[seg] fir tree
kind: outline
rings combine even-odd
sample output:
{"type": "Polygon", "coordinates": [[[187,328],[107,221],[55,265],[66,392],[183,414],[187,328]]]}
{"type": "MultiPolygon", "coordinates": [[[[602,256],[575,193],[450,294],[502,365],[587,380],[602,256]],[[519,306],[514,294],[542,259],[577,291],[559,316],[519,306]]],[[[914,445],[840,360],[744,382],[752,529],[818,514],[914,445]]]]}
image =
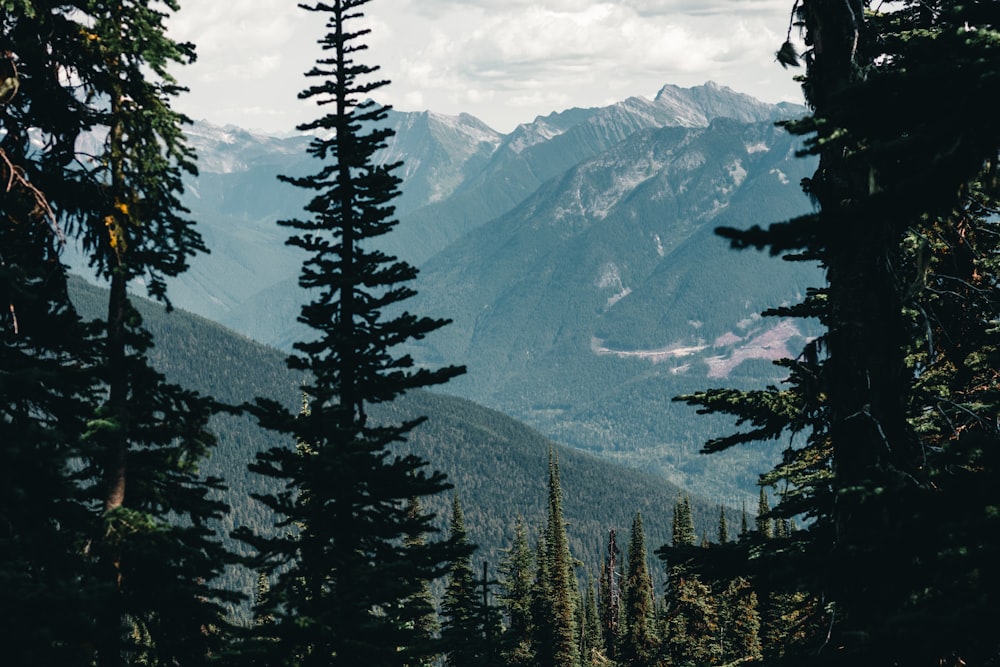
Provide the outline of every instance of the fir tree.
{"type": "Polygon", "coordinates": [[[580,660],[577,636],[575,599],[577,588],[563,516],[562,495],[557,457],[554,450],[550,449],[549,457],[548,504],[548,521],[546,531],[546,575],[549,581],[547,588],[547,605],[550,611],[552,624],[551,663],[555,667],[578,667],[580,660]]]}
{"type": "Polygon", "coordinates": [[[534,559],[528,542],[527,531],[523,518],[518,515],[515,527],[515,534],[513,543],[500,565],[500,600],[506,619],[506,623],[501,642],[506,662],[511,665],[528,665],[535,659],[532,648],[533,625],[532,620],[532,596],[534,577],[534,559]]]}
{"type": "Polygon", "coordinates": [[[612,528],[609,532],[607,551],[602,569],[599,589],[601,624],[604,650],[607,657],[613,661],[617,661],[618,649],[625,626],[623,622],[622,599],[622,592],[624,579],[619,558],[621,554],[616,542],[616,531],[612,528]]]}
{"type": "MultiPolygon", "coordinates": [[[[713,411],[729,412],[754,429],[708,443],[705,449],[716,450],[744,442],[806,431],[805,442],[790,450],[766,482],[785,481],[789,489],[773,512],[783,522],[801,513],[813,519],[809,527],[781,540],[774,554],[795,567],[794,588],[811,589],[836,607],[835,624],[817,640],[843,647],[836,656],[852,664],[910,663],[929,657],[947,662],[996,655],[997,643],[979,624],[980,614],[1000,590],[980,578],[978,563],[950,556],[977,542],[961,537],[972,524],[949,519],[959,506],[963,516],[978,515],[982,505],[952,485],[962,465],[995,448],[994,398],[982,392],[975,360],[993,345],[984,334],[995,310],[964,289],[996,283],[988,262],[971,273],[952,261],[960,255],[987,257],[992,244],[976,233],[976,200],[995,186],[995,163],[1000,137],[995,116],[984,113],[984,82],[996,77],[998,16],[990,3],[901,2],[869,9],[869,2],[810,0],[795,4],[796,23],[805,30],[804,89],[813,114],[787,126],[807,138],[805,151],[819,156],[819,169],[804,185],[819,207],[816,213],[765,228],[719,230],[738,247],[752,246],[823,263],[829,284],[808,294],[803,305],[772,310],[774,314],[817,317],[827,332],[807,345],[800,358],[782,363],[789,371],[789,388],[750,392],[715,391],[684,399],[713,411]],[[944,308],[940,298],[947,292],[952,303],[974,307],[944,308]],[[976,433],[971,449],[960,446],[964,433],[976,433]],[[915,564],[904,576],[898,565],[904,560],[915,564]]],[[[991,461],[963,479],[964,487],[995,483],[996,468],[991,461]]],[[[978,541],[974,552],[997,554],[996,541],[978,541]]],[[[784,64],[798,62],[788,43],[780,51],[784,64]]]]}
{"type": "Polygon", "coordinates": [[[717,664],[721,656],[721,648],[719,640],[719,622],[716,601],[709,586],[703,583],[698,576],[683,574],[671,582],[664,633],[664,652],[671,665],[678,667],[699,667],[703,665],[717,664]]]}
{"type": "Polygon", "coordinates": [[[426,582],[442,575],[464,550],[445,540],[407,544],[405,537],[434,532],[430,515],[413,516],[408,510],[409,500],[437,494],[449,488],[443,474],[426,470],[427,462],[415,455],[394,454],[394,448],[422,419],[396,424],[372,424],[367,417],[370,404],[388,402],[410,389],[442,383],[461,372],[462,368],[415,368],[410,356],[392,356],[400,344],[423,337],[446,322],[402,312],[401,304],[415,292],[405,284],[415,278],[416,269],[377,250],[375,242],[395,226],[391,202],[398,194],[397,164],[376,163],[374,157],[392,133],[380,123],[388,112],[368,98],[387,82],[371,78],[378,68],[356,61],[368,30],[357,27],[366,0],[340,0],[303,7],[326,20],[327,33],[320,41],[324,54],[306,75],[318,81],[299,95],[331,110],[326,115],[300,126],[301,131],[318,131],[307,152],[322,163],[314,175],[283,180],[315,194],[306,207],[309,219],[282,221],[296,232],[287,243],[307,252],[299,282],[314,299],[302,308],[300,320],[315,332],[314,337],[295,343],[289,366],[309,373],[303,390],[310,398],[310,415],[296,420],[276,403],[260,399],[252,409],[264,425],[311,445],[312,455],[299,457],[291,447],[278,445],[260,456],[251,470],[281,482],[285,490],[259,498],[280,516],[279,526],[296,526],[290,534],[267,538],[240,532],[275,574],[271,596],[275,602],[276,660],[289,665],[413,665],[438,652],[427,646],[423,632],[400,613],[409,614],[403,602],[421,593],[426,582]]]}
{"type": "Polygon", "coordinates": [[[648,567],[647,556],[641,513],[637,513],[633,522],[631,539],[629,545],[626,592],[624,608],[625,632],[621,642],[617,660],[621,664],[630,667],[641,667],[652,664],[658,649],[659,639],[656,630],[655,608],[652,582],[648,567]]]}
{"type": "MultiPolygon", "coordinates": [[[[93,634],[91,619],[99,588],[85,564],[81,547],[92,533],[93,517],[79,491],[75,471],[83,449],[79,437],[94,403],[94,377],[84,369],[93,366],[93,352],[86,344],[92,333],[83,327],[68,298],[65,270],[58,260],[61,247],[60,230],[46,196],[23,175],[28,171],[27,145],[16,141],[15,122],[8,115],[12,110],[0,104],[0,118],[7,133],[0,137],[0,198],[0,328],[0,523],[0,612],[4,619],[4,659],[12,665],[81,664],[93,658],[86,646],[93,634]]],[[[20,25],[4,15],[0,20],[4,42],[0,42],[2,52],[9,37],[17,44],[20,25]]],[[[44,63],[36,61],[27,66],[28,71],[44,63]]],[[[28,84],[21,97],[32,94],[28,84]]]]}
{"type": "Polygon", "coordinates": [[[746,504],[744,500],[743,502],[741,511],[740,532],[740,539],[741,541],[745,539],[749,536],[749,528],[748,515],[746,509],[746,504]]]}
{"type": "Polygon", "coordinates": [[[672,543],[674,547],[683,546],[694,546],[697,540],[689,497],[685,495],[679,495],[674,507],[672,535],[672,543]]]}
{"type": "Polygon", "coordinates": [[[724,506],[720,505],[718,529],[718,544],[723,545],[729,543],[729,529],[724,506]]]}
{"type": "Polygon", "coordinates": [[[759,492],[759,499],[756,520],[756,530],[758,535],[762,538],[767,539],[774,536],[773,523],[770,517],[770,506],[766,489],[762,486],[759,492]]]}
{"type": "Polygon", "coordinates": [[[607,659],[604,648],[604,642],[601,627],[600,613],[598,609],[597,598],[593,576],[588,573],[587,584],[582,617],[581,646],[581,664],[586,665],[595,665],[600,664],[607,659]]]}
{"type": "MultiPolygon", "coordinates": [[[[418,639],[414,646],[419,647],[421,643],[425,645],[425,649],[417,649],[416,654],[416,661],[407,667],[430,667],[437,664],[438,655],[432,652],[438,650],[436,639],[441,631],[437,612],[435,598],[429,581],[424,581],[418,593],[403,601],[401,607],[401,619],[412,626],[418,639]]],[[[407,507],[407,514],[415,526],[420,525],[419,518],[425,514],[419,499],[411,498],[407,507]]],[[[424,532],[405,536],[404,546],[420,549],[426,542],[424,532]]]]}
{"type": "MultiPolygon", "coordinates": [[[[456,667],[468,667],[482,664],[483,658],[482,628],[473,571],[470,555],[464,554],[451,564],[447,577],[441,613],[444,618],[441,630],[442,647],[446,657],[446,664],[456,667]]],[[[456,495],[453,500],[450,533],[451,541],[461,547],[468,547],[467,534],[460,502],[456,495]]]]}
{"type": "MultiPolygon", "coordinates": [[[[78,356],[76,378],[89,363],[103,387],[93,407],[78,414],[89,419],[85,429],[66,429],[63,442],[76,440],[75,481],[99,510],[76,549],[86,555],[95,583],[79,582],[80,590],[100,591],[92,602],[93,632],[77,645],[95,647],[98,665],[115,665],[130,661],[201,663],[221,647],[222,605],[234,597],[209,585],[230,559],[208,526],[226,510],[213,496],[222,488],[219,480],[203,479],[196,468],[215,442],[206,425],[214,402],[163,380],[146,358],[153,341],[129,301],[127,283],[141,277],[151,296],[166,301],[166,279],[184,271],[189,256],[206,249],[179,201],[182,174],[194,173],[193,154],[181,136],[185,118],[170,109],[171,98],[181,91],[167,70],[194,58],[191,45],[175,43],[165,36],[164,19],[177,7],[169,1],[160,9],[129,1],[70,3],[70,9],[20,1],[13,17],[4,12],[5,39],[17,53],[26,85],[19,87],[17,124],[6,123],[6,147],[33,156],[23,167],[34,183],[59,196],[53,201],[68,233],[78,238],[98,276],[109,281],[110,293],[107,320],[97,323],[104,335],[96,355],[78,356]],[[86,131],[106,139],[97,153],[83,154],[78,141],[86,131]],[[30,127],[45,149],[30,148],[30,127]]],[[[68,338],[79,352],[98,341],[67,319],[54,333],[68,338]]],[[[54,275],[49,279],[56,290],[65,288],[64,278],[54,275]]]]}
{"type": "Polygon", "coordinates": [[[737,577],[729,582],[720,597],[719,613],[722,653],[721,659],[724,665],[739,661],[749,661],[761,659],[763,655],[760,634],[761,623],[758,598],[749,581],[743,577],[737,577]]]}

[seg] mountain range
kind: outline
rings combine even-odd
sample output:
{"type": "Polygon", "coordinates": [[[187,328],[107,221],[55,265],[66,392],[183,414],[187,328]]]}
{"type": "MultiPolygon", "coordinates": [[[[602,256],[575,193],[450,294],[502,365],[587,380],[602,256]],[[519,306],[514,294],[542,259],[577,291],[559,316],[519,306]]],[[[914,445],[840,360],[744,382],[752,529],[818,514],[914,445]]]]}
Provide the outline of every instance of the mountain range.
{"type": "MultiPolygon", "coordinates": [[[[502,135],[472,116],[390,111],[385,121],[396,133],[378,157],[384,163],[400,162],[401,194],[394,202],[400,225],[383,240],[382,249],[417,265],[421,271],[410,310],[454,322],[408,352],[427,364],[467,364],[469,372],[445,389],[516,417],[562,443],[663,476],[681,486],[733,503],[746,497],[781,445],[700,458],[699,444],[728,425],[694,415],[693,410],[670,401],[674,395],[718,385],[749,387],[782,380],[770,359],[795,354],[812,333],[791,322],[759,318],[762,309],[796,300],[823,278],[816,267],[786,263],[751,252],[733,253],[712,229],[780,221],[810,209],[797,184],[815,168],[809,160],[796,158],[797,142],[774,123],[804,114],[802,107],[767,104],[712,83],[691,88],[664,86],[652,100],[636,96],[605,107],[567,110],[538,118],[502,135]]],[[[307,334],[296,322],[299,306],[307,297],[297,286],[300,253],[284,245],[286,231],[274,222],[300,214],[306,195],[277,180],[276,174],[299,175],[317,167],[304,151],[309,137],[267,137],[237,128],[195,123],[188,135],[199,156],[199,177],[188,182],[184,200],[211,250],[169,286],[173,303],[282,350],[307,334]]]]}

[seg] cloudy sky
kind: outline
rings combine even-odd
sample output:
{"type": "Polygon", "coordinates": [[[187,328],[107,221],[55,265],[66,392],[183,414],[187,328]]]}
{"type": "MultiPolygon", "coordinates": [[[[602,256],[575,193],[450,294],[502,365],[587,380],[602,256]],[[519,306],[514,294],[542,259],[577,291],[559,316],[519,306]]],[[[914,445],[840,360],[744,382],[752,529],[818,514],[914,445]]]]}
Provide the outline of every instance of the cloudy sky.
{"type": "MultiPolygon", "coordinates": [[[[802,100],[798,85],[774,60],[774,53],[785,37],[792,0],[375,0],[364,7],[368,51],[359,57],[369,64],[378,65],[391,84],[374,96],[404,111],[429,109],[444,114],[471,113],[503,133],[537,116],[570,107],[603,105],[635,95],[651,97],[666,83],[688,87],[710,80],[770,102],[802,100]]],[[[176,107],[194,118],[275,132],[290,131],[296,123],[319,115],[317,108],[295,98],[307,81],[302,75],[321,52],[315,41],[325,32],[321,15],[299,9],[294,0],[182,0],[180,13],[170,21],[171,36],[196,43],[199,62],[176,71],[177,77],[192,90],[179,100],[176,107]]]]}

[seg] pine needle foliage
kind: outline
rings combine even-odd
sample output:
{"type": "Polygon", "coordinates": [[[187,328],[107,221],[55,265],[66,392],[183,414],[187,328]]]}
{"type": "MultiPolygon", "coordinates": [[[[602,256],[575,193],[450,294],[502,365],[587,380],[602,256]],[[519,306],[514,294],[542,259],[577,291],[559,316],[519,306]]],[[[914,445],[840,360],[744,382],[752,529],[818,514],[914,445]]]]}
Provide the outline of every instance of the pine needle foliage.
{"type": "Polygon", "coordinates": [[[427,462],[417,456],[394,453],[394,448],[422,419],[396,424],[372,424],[366,412],[369,405],[390,401],[410,389],[442,383],[464,370],[457,367],[417,368],[410,357],[396,352],[401,344],[421,338],[446,322],[403,312],[402,303],[415,293],[409,285],[417,270],[377,249],[377,239],[394,228],[392,201],[398,194],[397,164],[376,163],[374,156],[391,136],[391,130],[377,126],[388,112],[369,97],[388,82],[373,77],[378,68],[358,61],[368,29],[358,27],[366,0],[339,0],[302,6],[325,22],[327,32],[320,42],[323,53],[306,76],[316,81],[299,95],[329,111],[298,129],[316,133],[307,151],[322,164],[313,175],[283,180],[312,194],[304,218],[280,222],[294,231],[287,243],[306,252],[299,281],[313,300],[303,306],[299,319],[315,333],[313,339],[296,342],[289,366],[308,372],[303,391],[309,399],[309,414],[295,418],[276,403],[262,399],[252,408],[262,424],[309,446],[308,456],[280,444],[258,457],[251,470],[282,482],[283,490],[259,499],[279,516],[274,537],[239,534],[258,551],[259,561],[276,575],[271,588],[277,665],[413,665],[441,651],[429,645],[402,603],[419,595],[427,581],[442,576],[463,548],[444,540],[415,541],[413,536],[435,534],[431,515],[408,512],[409,502],[450,489],[442,473],[427,470],[427,462]]]}

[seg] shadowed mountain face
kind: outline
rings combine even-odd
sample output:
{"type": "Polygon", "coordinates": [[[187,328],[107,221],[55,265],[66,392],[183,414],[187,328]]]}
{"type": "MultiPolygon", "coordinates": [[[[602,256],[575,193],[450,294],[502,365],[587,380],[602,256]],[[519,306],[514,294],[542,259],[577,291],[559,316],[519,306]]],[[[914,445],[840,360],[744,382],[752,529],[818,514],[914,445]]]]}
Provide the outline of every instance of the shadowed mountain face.
{"type": "MultiPolygon", "coordinates": [[[[706,459],[695,454],[703,441],[727,425],[696,416],[690,408],[669,402],[675,394],[721,385],[746,387],[781,381],[770,359],[796,354],[810,333],[788,322],[762,320],[757,313],[768,307],[793,302],[822,279],[816,267],[783,263],[753,252],[732,252],[712,231],[719,225],[742,227],[781,221],[810,209],[797,184],[814,166],[795,157],[795,143],[773,122],[803,114],[802,108],[769,105],[711,83],[688,90],[666,85],[654,99],[632,98],[604,108],[573,109],[537,118],[502,136],[473,117],[391,112],[387,121],[397,132],[379,159],[401,163],[402,194],[395,202],[400,225],[382,240],[382,249],[421,266],[417,298],[406,307],[421,314],[451,319],[455,322],[408,352],[426,363],[465,363],[470,373],[447,389],[518,417],[560,441],[654,472],[699,491],[736,500],[756,481],[756,471],[770,468],[760,454],[733,453],[706,459]]],[[[286,349],[305,334],[295,320],[304,298],[296,284],[301,255],[283,244],[287,233],[274,222],[300,214],[305,195],[276,179],[277,174],[301,175],[316,167],[305,153],[307,137],[261,137],[239,129],[196,125],[189,136],[199,152],[201,175],[191,183],[185,200],[212,250],[170,286],[174,304],[217,321],[262,342],[286,349]]]]}

